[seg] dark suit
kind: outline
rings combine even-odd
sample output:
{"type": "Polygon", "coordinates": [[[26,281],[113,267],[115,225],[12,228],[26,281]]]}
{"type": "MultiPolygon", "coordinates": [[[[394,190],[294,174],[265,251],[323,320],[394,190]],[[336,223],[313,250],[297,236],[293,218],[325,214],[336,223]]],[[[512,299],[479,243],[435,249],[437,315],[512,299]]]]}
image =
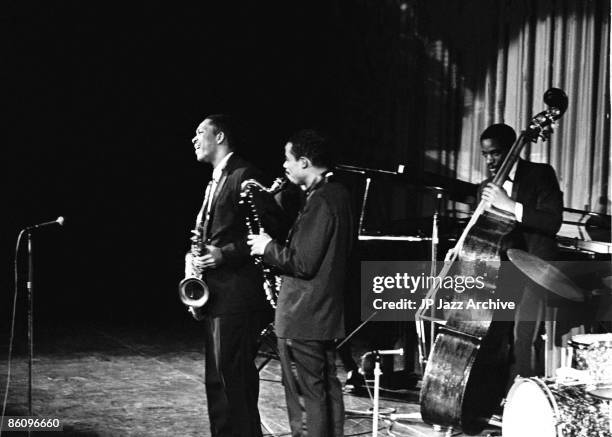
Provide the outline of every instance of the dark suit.
{"type": "MultiPolygon", "coordinates": [[[[562,224],[563,199],[554,169],[548,164],[533,163],[520,159],[518,162],[512,189],[511,198],[523,205],[523,215],[522,222],[518,223],[508,242],[512,247],[521,248],[541,258],[551,260],[557,256],[557,248],[555,236],[562,224]]],[[[479,195],[486,184],[490,182],[490,177],[479,186],[479,195]]]]}
{"type": "Polygon", "coordinates": [[[203,225],[209,243],[220,248],[223,255],[223,262],[218,268],[206,270],[204,275],[211,292],[210,300],[204,308],[206,383],[207,401],[212,437],[239,437],[262,436],[257,404],[259,391],[258,373],[254,363],[257,351],[258,334],[268,321],[269,309],[262,286],[261,274],[253,263],[246,240],[247,232],[244,216],[244,210],[239,204],[241,182],[259,175],[251,165],[234,154],[229,158],[213,197],[209,220],[203,225]]]}
{"type": "Polygon", "coordinates": [[[344,410],[340,383],[336,375],[334,340],[344,337],[343,294],[347,265],[353,239],[353,223],[348,192],[339,184],[323,180],[309,193],[304,207],[298,216],[290,232],[287,246],[271,241],[265,248],[264,261],[280,270],[283,274],[275,321],[290,423],[293,436],[302,436],[302,409],[299,401],[301,396],[304,402],[306,428],[309,436],[323,437],[343,435],[344,410]]]}
{"type": "MultiPolygon", "coordinates": [[[[513,248],[522,249],[543,259],[555,260],[557,256],[557,248],[555,236],[562,224],[563,198],[554,169],[548,164],[533,163],[520,159],[518,162],[512,188],[511,198],[523,205],[523,218],[511,234],[507,236],[504,249],[513,248]]],[[[540,323],[543,319],[547,293],[530,280],[522,291],[521,299],[516,310],[513,339],[513,348],[514,362],[510,371],[510,383],[516,375],[526,376],[544,375],[543,349],[539,335],[540,323]]],[[[490,180],[486,179],[479,187],[479,194],[490,180]]]]}

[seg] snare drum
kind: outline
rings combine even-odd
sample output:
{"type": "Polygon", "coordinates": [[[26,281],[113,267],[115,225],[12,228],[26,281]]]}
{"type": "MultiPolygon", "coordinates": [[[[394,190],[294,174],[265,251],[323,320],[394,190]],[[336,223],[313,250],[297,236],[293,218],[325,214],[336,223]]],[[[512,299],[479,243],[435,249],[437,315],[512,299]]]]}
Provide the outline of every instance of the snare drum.
{"type": "Polygon", "coordinates": [[[584,385],[560,385],[538,378],[522,378],[518,377],[515,381],[508,394],[503,413],[502,431],[504,437],[580,437],[585,436],[611,437],[610,422],[608,403],[586,393],[584,385]]]}
{"type": "Polygon", "coordinates": [[[572,336],[568,344],[573,350],[573,358],[572,367],[578,370],[587,370],[594,383],[612,381],[612,333],[606,334],[585,334],[572,336]]]}

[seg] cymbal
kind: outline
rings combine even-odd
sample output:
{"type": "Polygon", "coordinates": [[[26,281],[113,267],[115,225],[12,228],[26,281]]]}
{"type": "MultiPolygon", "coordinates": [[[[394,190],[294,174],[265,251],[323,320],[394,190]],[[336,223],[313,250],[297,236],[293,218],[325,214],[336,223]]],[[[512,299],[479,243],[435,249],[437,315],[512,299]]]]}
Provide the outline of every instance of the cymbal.
{"type": "Polygon", "coordinates": [[[607,386],[600,387],[587,391],[587,393],[597,398],[607,401],[612,401],[612,385],[605,385],[607,386]]]}
{"type": "Polygon", "coordinates": [[[557,268],[538,257],[518,249],[509,249],[507,252],[508,257],[523,273],[537,284],[554,293],[562,297],[572,301],[581,302],[585,301],[585,292],[557,268]]]}

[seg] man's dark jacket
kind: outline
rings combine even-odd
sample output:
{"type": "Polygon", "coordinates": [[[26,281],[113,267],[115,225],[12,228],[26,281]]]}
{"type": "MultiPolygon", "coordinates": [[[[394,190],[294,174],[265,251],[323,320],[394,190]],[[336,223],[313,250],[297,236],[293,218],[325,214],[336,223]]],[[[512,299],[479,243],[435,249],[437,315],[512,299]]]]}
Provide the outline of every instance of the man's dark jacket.
{"type": "MultiPolygon", "coordinates": [[[[518,162],[512,189],[511,198],[523,205],[523,213],[522,222],[517,224],[515,229],[508,238],[509,244],[508,248],[513,247],[520,248],[541,258],[551,260],[557,257],[557,247],[555,237],[562,224],[563,198],[554,169],[548,164],[533,163],[520,159],[518,162]]],[[[488,178],[479,185],[479,199],[483,188],[492,178],[488,178]]]]}
{"type": "MultiPolygon", "coordinates": [[[[252,165],[233,154],[228,161],[213,198],[210,221],[207,234],[211,244],[220,248],[223,255],[223,262],[218,268],[206,270],[205,279],[211,291],[211,297],[205,308],[206,313],[213,316],[265,309],[269,308],[263,289],[261,273],[254,264],[247,241],[247,230],[245,218],[246,208],[240,204],[240,186],[243,181],[249,179],[259,179],[260,174],[252,165]]],[[[269,218],[269,211],[261,211],[262,217],[269,218]]],[[[275,203],[271,200],[266,205],[275,203]]]]}
{"type": "Polygon", "coordinates": [[[336,182],[323,182],[309,194],[305,205],[291,229],[288,245],[282,245],[273,240],[265,248],[264,261],[277,268],[283,273],[282,282],[275,319],[275,328],[278,337],[305,340],[330,340],[344,337],[343,295],[349,256],[353,240],[353,221],[351,212],[349,195],[346,189],[336,182]]]}

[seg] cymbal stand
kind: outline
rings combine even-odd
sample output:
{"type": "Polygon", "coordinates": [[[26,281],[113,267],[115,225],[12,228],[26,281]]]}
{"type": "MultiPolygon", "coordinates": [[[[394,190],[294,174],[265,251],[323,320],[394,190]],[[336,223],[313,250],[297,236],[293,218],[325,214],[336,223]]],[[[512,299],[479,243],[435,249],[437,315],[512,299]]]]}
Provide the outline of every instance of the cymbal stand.
{"type": "MultiPolygon", "coordinates": [[[[430,276],[433,277],[437,276],[437,258],[439,239],[439,221],[440,201],[442,198],[442,189],[436,186],[436,198],[434,204],[434,213],[432,219],[431,257],[430,261],[431,265],[430,276]]],[[[418,339],[418,345],[419,362],[422,374],[424,374],[428,355],[427,339],[425,333],[425,323],[422,317],[415,320],[416,331],[418,339]]],[[[435,326],[433,322],[430,322],[430,339],[429,350],[433,350],[433,345],[435,338],[435,326]]],[[[432,306],[430,316],[432,321],[434,318],[434,310],[432,306]]]]}
{"type": "Polygon", "coordinates": [[[380,361],[381,361],[379,353],[375,353],[374,383],[374,393],[373,408],[372,431],[372,437],[378,437],[379,405],[380,375],[382,374],[381,370],[380,361]]]}

